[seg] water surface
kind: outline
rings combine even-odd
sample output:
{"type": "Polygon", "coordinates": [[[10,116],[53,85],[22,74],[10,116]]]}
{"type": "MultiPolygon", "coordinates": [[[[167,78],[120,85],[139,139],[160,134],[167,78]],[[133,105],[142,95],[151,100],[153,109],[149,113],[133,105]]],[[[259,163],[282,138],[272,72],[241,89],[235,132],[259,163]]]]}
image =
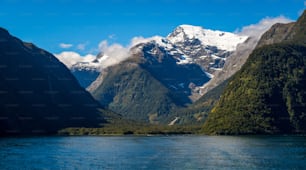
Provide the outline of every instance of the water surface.
{"type": "Polygon", "coordinates": [[[267,136],[243,137],[221,136],[157,136],[149,137],[123,136],[121,137],[43,137],[21,138],[0,138],[0,169],[87,169],[190,169],[295,169],[304,169],[306,166],[306,137],[296,136],[275,136],[271,137],[267,136]]]}

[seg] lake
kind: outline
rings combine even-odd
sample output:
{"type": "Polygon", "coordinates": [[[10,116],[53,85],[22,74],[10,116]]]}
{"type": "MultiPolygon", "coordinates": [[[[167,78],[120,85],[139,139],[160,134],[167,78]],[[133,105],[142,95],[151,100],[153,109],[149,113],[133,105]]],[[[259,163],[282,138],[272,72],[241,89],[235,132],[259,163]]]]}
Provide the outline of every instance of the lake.
{"type": "Polygon", "coordinates": [[[306,168],[306,137],[298,136],[252,136],[248,137],[220,136],[152,136],[148,137],[144,136],[121,136],[117,137],[40,137],[18,138],[0,138],[0,169],[52,169],[56,170],[61,169],[133,169],[234,169],[302,169],[306,168]]]}

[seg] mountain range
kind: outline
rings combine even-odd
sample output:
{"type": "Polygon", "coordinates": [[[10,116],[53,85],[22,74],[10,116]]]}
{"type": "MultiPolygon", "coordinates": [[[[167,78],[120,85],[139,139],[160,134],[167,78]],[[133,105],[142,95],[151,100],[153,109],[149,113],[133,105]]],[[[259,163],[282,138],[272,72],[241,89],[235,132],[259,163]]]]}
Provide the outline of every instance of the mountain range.
{"type": "MultiPolygon", "coordinates": [[[[177,64],[191,64],[191,63],[199,65],[207,75],[211,78],[217,71],[221,70],[224,64],[227,57],[235,51],[237,45],[244,42],[247,38],[247,36],[240,36],[232,33],[220,31],[216,31],[207,29],[203,29],[202,27],[189,25],[180,25],[171,33],[166,37],[155,36],[146,40],[145,39],[145,43],[154,43],[164,49],[164,52],[176,59],[177,64]]],[[[77,71],[88,72],[98,72],[102,70],[101,66],[104,60],[110,56],[105,55],[101,51],[94,60],[93,58],[91,61],[83,61],[77,62],[73,64],[66,64],[70,69],[73,73],[77,71]]],[[[80,82],[83,82],[84,78],[75,74],[80,82]]],[[[137,43],[129,49],[130,50],[142,43],[137,43]]]]}
{"type": "Polygon", "coordinates": [[[226,32],[210,30],[195,26],[187,25],[180,25],[166,37],[156,36],[136,44],[130,47],[125,60],[107,67],[101,67],[109,57],[102,52],[95,57],[91,56],[81,62],[71,63],[65,65],[50,53],[30,43],[24,42],[9,34],[7,30],[0,28],[0,136],[10,135],[45,134],[57,134],[60,130],[68,128],[68,133],[83,134],[83,132],[94,134],[113,132],[112,128],[121,127],[125,134],[133,134],[133,131],[126,131],[127,127],[137,125],[134,130],[146,125],[150,128],[155,128],[154,124],[161,124],[167,127],[179,126],[190,127],[196,125],[206,134],[263,134],[306,133],[306,91],[305,87],[306,73],[306,11],[296,22],[285,24],[275,24],[266,32],[262,35],[248,37],[226,32]],[[108,127],[104,131],[102,127],[108,127]]]}
{"type": "Polygon", "coordinates": [[[122,114],[125,118],[140,120],[153,123],[161,122],[160,117],[167,116],[171,112],[192,103],[199,95],[199,89],[210,80],[213,75],[217,70],[221,70],[227,57],[234,52],[237,45],[245,41],[247,37],[225,32],[208,30],[200,27],[187,25],[181,25],[165,38],[161,37],[156,37],[150,41],[141,43],[134,46],[130,49],[128,59],[117,65],[104,69],[100,75],[88,88],[92,95],[104,106],[118,113],[122,114]]]}
{"type": "MultiPolygon", "coordinates": [[[[240,36],[230,33],[205,29],[196,26],[186,25],[180,25],[171,33],[166,38],[157,36],[150,39],[146,42],[140,43],[130,48],[128,59],[117,65],[104,69],[100,76],[87,88],[91,93],[103,106],[121,114],[128,119],[139,120],[154,123],[168,123],[176,119],[175,123],[182,124],[187,124],[192,122],[203,123],[208,113],[219,98],[223,89],[219,87],[214,88],[219,85],[225,87],[227,80],[240,69],[256,46],[262,34],[249,37],[245,36],[240,36]],[[144,83],[139,80],[148,81],[157,83],[144,83]],[[208,95],[201,96],[211,91],[208,95]]],[[[79,70],[86,70],[86,65],[93,67],[87,64],[75,64],[81,66],[79,70]]],[[[98,61],[104,58],[100,56],[98,61]]]]}

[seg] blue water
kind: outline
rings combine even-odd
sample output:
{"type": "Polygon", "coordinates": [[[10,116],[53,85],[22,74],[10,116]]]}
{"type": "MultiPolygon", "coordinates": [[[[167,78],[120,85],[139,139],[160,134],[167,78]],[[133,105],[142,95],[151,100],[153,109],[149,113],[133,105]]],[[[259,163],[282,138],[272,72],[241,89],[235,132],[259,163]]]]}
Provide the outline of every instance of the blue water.
{"type": "Polygon", "coordinates": [[[306,169],[306,137],[290,136],[276,136],[270,137],[266,136],[246,137],[216,136],[161,136],[145,137],[123,136],[121,137],[47,137],[25,138],[0,138],[0,169],[80,169],[84,170],[89,169],[190,169],[250,169],[306,169]]]}

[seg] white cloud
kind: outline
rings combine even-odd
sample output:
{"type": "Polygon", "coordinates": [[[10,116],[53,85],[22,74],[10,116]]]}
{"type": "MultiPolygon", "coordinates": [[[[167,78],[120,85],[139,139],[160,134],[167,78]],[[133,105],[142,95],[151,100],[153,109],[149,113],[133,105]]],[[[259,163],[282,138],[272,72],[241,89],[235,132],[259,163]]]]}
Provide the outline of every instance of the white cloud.
{"type": "Polygon", "coordinates": [[[99,48],[104,54],[104,55],[108,57],[103,58],[102,64],[102,68],[105,68],[119,63],[122,61],[126,60],[130,56],[129,52],[131,47],[141,43],[144,43],[155,40],[156,41],[160,43],[161,43],[161,41],[162,37],[158,36],[154,36],[152,37],[146,38],[139,36],[136,37],[132,38],[129,45],[125,46],[116,43],[109,45],[107,40],[104,40],[99,43],[99,48]]]}
{"type": "Polygon", "coordinates": [[[77,45],[77,49],[81,51],[84,51],[85,50],[87,45],[88,45],[88,42],[84,42],[86,43],[81,43],[77,45]]]}
{"type": "MultiPolygon", "coordinates": [[[[132,38],[129,45],[125,46],[117,43],[109,44],[107,40],[101,41],[98,46],[99,50],[103,52],[105,56],[101,64],[102,69],[119,63],[125,60],[130,56],[129,53],[130,48],[136,45],[141,43],[145,43],[154,40],[161,44],[162,37],[158,36],[148,37],[150,38],[145,38],[141,36],[137,36],[132,38]]],[[[274,18],[266,17],[256,24],[248,25],[235,32],[241,35],[251,36],[256,38],[258,40],[264,32],[266,32],[270,27],[276,23],[287,23],[293,21],[283,16],[279,16],[274,18]]],[[[59,54],[55,54],[56,57],[68,67],[70,67],[77,62],[81,62],[92,61],[95,59],[95,56],[90,54],[83,56],[75,52],[70,51],[66,51],[59,54]]],[[[86,46],[88,42],[82,43],[77,45],[77,50],[85,50],[86,46]]],[[[115,35],[110,35],[110,40],[115,35]]],[[[254,41],[255,44],[258,41],[254,41]]]]}
{"type": "Polygon", "coordinates": [[[84,56],[82,56],[79,54],[75,52],[71,51],[65,51],[59,54],[54,54],[57,58],[69,68],[73,65],[77,63],[78,62],[90,62],[94,60],[95,58],[95,56],[91,54],[88,54],[84,56]]]}
{"type": "MultiPolygon", "coordinates": [[[[107,40],[104,40],[100,42],[98,46],[98,50],[97,51],[95,50],[97,49],[91,50],[97,52],[102,51],[104,54],[104,56],[101,63],[101,67],[102,69],[120,63],[120,62],[125,60],[130,56],[129,53],[130,48],[136,45],[141,43],[145,43],[153,40],[157,41],[161,41],[162,37],[156,36],[148,38],[144,38],[144,37],[139,36],[131,39],[130,44],[126,46],[117,43],[111,44],[109,44],[107,40]]],[[[57,58],[69,68],[78,62],[90,62],[94,60],[95,56],[91,54],[88,54],[84,56],[82,56],[78,53],[73,51],[65,51],[58,54],[54,54],[57,58]]],[[[86,43],[80,44],[77,45],[78,50],[84,50],[86,45],[89,43],[87,41],[86,43]]]]}
{"type": "Polygon", "coordinates": [[[306,1],[304,1],[304,6],[306,6],[306,1]]]}
{"type": "Polygon", "coordinates": [[[292,22],[292,20],[283,16],[278,16],[280,17],[270,18],[272,17],[267,17],[261,20],[259,23],[246,26],[241,29],[236,31],[236,33],[241,34],[239,35],[244,35],[252,37],[256,37],[260,38],[262,34],[268,30],[271,26],[277,23],[287,23],[292,22]]]}
{"type": "Polygon", "coordinates": [[[138,44],[142,43],[146,43],[151,41],[155,41],[159,43],[161,43],[161,41],[163,37],[159,36],[155,36],[147,38],[141,37],[143,36],[140,36],[136,37],[132,38],[132,39],[129,46],[132,47],[138,44]]]}
{"type": "Polygon", "coordinates": [[[60,47],[65,49],[70,48],[74,45],[73,44],[61,43],[59,45],[60,47]]]}
{"type": "MultiPolygon", "coordinates": [[[[101,41],[98,46],[98,50],[91,50],[97,52],[102,51],[105,55],[102,60],[101,67],[102,69],[119,63],[125,60],[130,56],[129,52],[130,48],[136,45],[141,43],[145,43],[151,41],[156,41],[160,44],[163,37],[158,36],[148,37],[150,38],[145,38],[141,36],[137,36],[132,38],[130,42],[131,43],[126,46],[117,43],[111,44],[106,40],[101,41]]],[[[276,23],[287,23],[293,21],[283,16],[279,16],[274,18],[266,17],[256,24],[249,25],[237,30],[236,33],[243,35],[255,37],[254,43],[256,43],[263,33],[267,31],[270,27],[276,23]]],[[[89,62],[94,60],[95,56],[90,54],[83,56],[75,52],[70,51],[66,51],[59,54],[55,54],[56,57],[68,67],[70,67],[77,62],[89,62]]],[[[83,51],[89,43],[87,42],[83,43],[77,44],[77,49],[83,51]]],[[[109,35],[108,39],[113,39],[116,35],[109,35]]],[[[65,48],[66,47],[73,44],[64,44],[65,48]]]]}
{"type": "Polygon", "coordinates": [[[128,54],[129,48],[116,43],[114,44],[109,45],[107,41],[108,40],[104,40],[99,43],[99,47],[100,51],[102,51],[106,57],[103,59],[102,64],[102,68],[105,68],[118,63],[128,58],[129,56],[128,54]]]}
{"type": "Polygon", "coordinates": [[[130,46],[132,46],[138,44],[147,42],[148,40],[148,38],[145,38],[141,36],[136,36],[138,37],[134,37],[131,39],[130,46]]]}

